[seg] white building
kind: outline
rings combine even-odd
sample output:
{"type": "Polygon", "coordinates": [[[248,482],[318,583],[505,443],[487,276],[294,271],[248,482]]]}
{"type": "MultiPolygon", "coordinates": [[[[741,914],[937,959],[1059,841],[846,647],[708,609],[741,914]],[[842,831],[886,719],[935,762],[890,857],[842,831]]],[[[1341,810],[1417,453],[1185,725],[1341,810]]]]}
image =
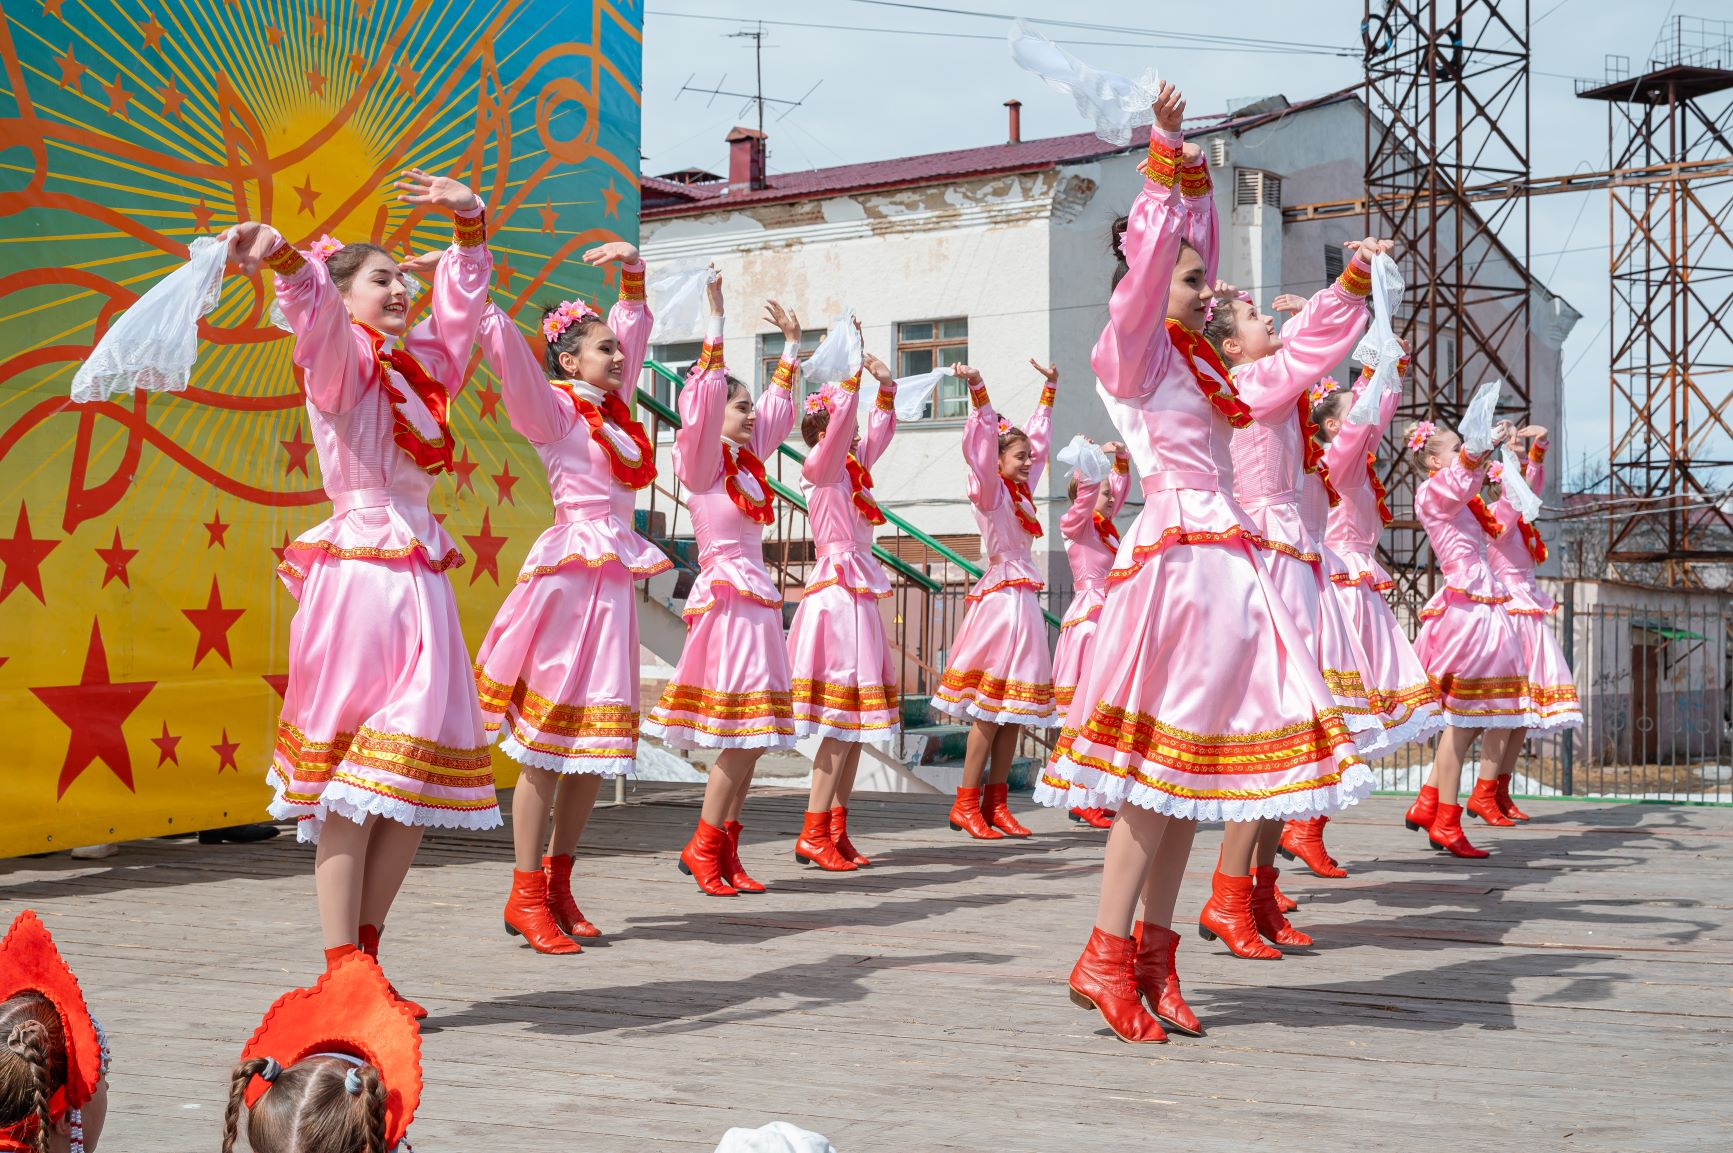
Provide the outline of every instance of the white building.
{"type": "MultiPolygon", "coordinates": [[[[733,372],[762,388],[781,343],[760,319],[767,296],[794,307],[813,331],[850,306],[862,320],[868,349],[885,359],[899,376],[963,360],[981,370],[1000,413],[1018,423],[1033,407],[1041,384],[1027,360],[1056,361],[1062,374],[1053,435],[1055,451],[1079,431],[1103,441],[1115,434],[1094,390],[1088,355],[1102,328],[1117,262],[1108,242],[1112,223],[1126,212],[1140,186],[1146,135],[1119,149],[1089,134],[1020,141],[1013,103],[1008,143],[859,165],[767,175],[764,137],[740,127],[730,132],[731,169],[727,179],[696,171],[643,179],[642,249],[649,264],[715,262],[724,273],[732,316],[726,353],[733,372]]],[[[1292,106],[1279,98],[1191,135],[1209,157],[1223,232],[1221,275],[1267,303],[1281,291],[1308,294],[1324,287],[1338,270],[1342,242],[1365,234],[1359,218],[1282,224],[1281,204],[1354,198],[1363,187],[1368,110],[1350,90],[1292,106]]],[[[904,426],[874,473],[879,500],[965,555],[976,556],[975,526],[967,504],[959,435],[967,398],[955,385],[937,397],[934,417],[904,426]]],[[[1559,415],[1559,349],[1576,315],[1562,299],[1536,290],[1531,419],[1556,427],[1559,415]]],[[[1072,585],[1057,533],[1068,479],[1052,468],[1044,481],[1051,608],[1062,610],[1072,585]]],[[[696,348],[662,347],[659,357],[683,364],[696,348]]]]}

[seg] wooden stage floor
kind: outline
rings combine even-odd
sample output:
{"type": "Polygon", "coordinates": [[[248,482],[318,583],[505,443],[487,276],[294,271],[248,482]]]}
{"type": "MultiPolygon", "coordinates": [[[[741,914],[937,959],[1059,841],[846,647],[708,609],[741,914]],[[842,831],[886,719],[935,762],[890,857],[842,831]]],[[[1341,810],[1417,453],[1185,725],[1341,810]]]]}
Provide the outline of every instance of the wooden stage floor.
{"type": "MultiPolygon", "coordinates": [[[[1471,833],[1496,853],[1481,863],[1443,860],[1399,824],[1400,801],[1377,797],[1330,825],[1331,845],[1353,876],[1334,882],[1283,874],[1319,947],[1276,963],[1242,962],[1187,932],[1179,957],[1187,992],[1211,1036],[1159,1046],[1124,1046],[1067,1000],[1063,982],[1092,921],[1102,835],[1038,810],[1032,842],[973,843],[946,829],[941,798],[860,798],[852,820],[873,868],[841,877],[796,868],[789,852],[804,797],[782,791],[753,797],[745,856],[772,893],[729,900],[702,897],[674,862],[695,815],[696,789],[640,787],[626,807],[598,809],[577,869],[579,902],[612,937],[578,957],[540,957],[504,935],[498,915],[510,876],[507,833],[430,836],[393,915],[383,959],[397,984],[432,1010],[423,1035],[428,1088],[410,1137],[427,1152],[711,1150],[727,1127],[784,1119],[828,1135],[841,1153],[965,1150],[1512,1149],[1620,1152],[1724,1147],[1733,1122],[1728,1041],[1733,955],[1733,809],[1532,802],[1533,826],[1471,833]]],[[[0,915],[36,907],[62,943],[113,1040],[112,1106],[103,1148],[120,1153],[175,1153],[218,1148],[227,1071],[270,1000],[320,967],[309,851],[285,837],[260,847],[134,842],[108,862],[48,858],[0,862],[0,915]]],[[[1196,916],[1220,830],[1202,829],[1179,908],[1196,916]]]]}

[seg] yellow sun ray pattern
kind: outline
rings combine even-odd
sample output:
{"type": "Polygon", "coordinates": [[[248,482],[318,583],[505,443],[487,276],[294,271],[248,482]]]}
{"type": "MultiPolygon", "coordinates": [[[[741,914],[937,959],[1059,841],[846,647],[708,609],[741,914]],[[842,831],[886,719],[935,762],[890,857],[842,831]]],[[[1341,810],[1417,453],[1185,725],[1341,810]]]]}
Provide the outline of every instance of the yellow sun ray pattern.
{"type": "MultiPolygon", "coordinates": [[[[288,336],[271,325],[269,281],[229,277],[210,316],[189,391],[75,407],[67,398],[73,371],[122,310],[185,257],[188,243],[247,219],[266,220],[303,248],[323,234],[417,253],[449,243],[449,226],[394,200],[392,180],[406,166],[463,178],[486,198],[499,263],[494,299],[513,310],[532,282],[594,298],[613,295],[598,270],[558,255],[578,237],[636,238],[643,0],[6,0],[0,3],[0,563],[0,702],[19,748],[0,777],[0,857],[261,819],[293,603],[274,576],[274,549],[327,514],[288,336]]],[[[453,572],[466,634],[477,643],[551,510],[535,452],[509,431],[493,378],[478,363],[452,417],[465,474],[443,477],[432,500],[457,542],[487,533],[498,559],[453,572]]]]}

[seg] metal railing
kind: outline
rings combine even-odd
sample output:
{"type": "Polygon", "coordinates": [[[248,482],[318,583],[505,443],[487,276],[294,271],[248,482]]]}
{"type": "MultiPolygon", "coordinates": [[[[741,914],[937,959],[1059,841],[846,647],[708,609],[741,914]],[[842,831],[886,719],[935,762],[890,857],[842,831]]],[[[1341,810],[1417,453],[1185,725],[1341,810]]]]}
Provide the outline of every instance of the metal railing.
{"type": "MultiPolygon", "coordinates": [[[[1583,582],[1560,582],[1560,612],[1549,619],[1571,665],[1585,720],[1580,729],[1530,736],[1514,771],[1513,790],[1524,795],[1733,804],[1733,597],[1706,593],[1686,594],[1583,582]]],[[[1419,787],[1432,760],[1432,745],[1410,746],[1375,764],[1381,790],[1412,793],[1419,787]]],[[[1394,606],[1405,624],[1415,624],[1417,603],[1394,606]]]]}
{"type": "MultiPolygon", "coordinates": [[[[875,541],[873,553],[892,575],[893,596],[882,603],[889,643],[901,666],[899,687],[904,697],[931,696],[943,674],[950,642],[962,620],[967,592],[984,570],[895,512],[885,508],[886,523],[922,548],[923,557],[915,561],[875,541]]],[[[764,552],[766,563],[784,593],[804,587],[816,561],[805,500],[796,486],[806,455],[784,442],[766,463],[767,479],[776,497],[776,518],[765,530],[764,552]]],[[[647,513],[654,536],[684,575],[675,590],[678,597],[697,571],[697,551],[686,547],[692,538],[683,488],[672,469],[662,469],[650,491],[647,513]]],[[[635,396],[653,445],[662,445],[662,431],[681,428],[679,413],[647,390],[639,387],[635,396]]],[[[1051,739],[1025,728],[1024,755],[1044,757],[1051,739]]],[[[676,397],[684,381],[666,365],[647,360],[646,369],[667,381],[676,397]]],[[[1043,609],[1050,628],[1057,630],[1061,621],[1043,609]]],[[[792,604],[784,610],[792,617],[792,604]]]]}

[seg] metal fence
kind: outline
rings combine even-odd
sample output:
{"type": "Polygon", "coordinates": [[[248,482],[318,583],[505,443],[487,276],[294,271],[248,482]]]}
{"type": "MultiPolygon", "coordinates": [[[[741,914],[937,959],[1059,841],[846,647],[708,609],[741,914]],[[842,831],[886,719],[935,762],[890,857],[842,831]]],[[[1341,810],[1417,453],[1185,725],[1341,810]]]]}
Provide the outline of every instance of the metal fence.
{"type": "MultiPolygon", "coordinates": [[[[1513,780],[1513,791],[1525,795],[1733,804],[1733,598],[1709,594],[1668,594],[1661,590],[1611,589],[1628,603],[1606,603],[1608,587],[1592,582],[1563,582],[1560,592],[1561,611],[1550,618],[1574,672],[1585,718],[1581,729],[1531,736],[1525,743],[1513,780]]],[[[1376,763],[1380,790],[1413,793],[1431,764],[1432,745],[1409,746],[1376,763]]],[[[1398,616],[1413,622],[1417,606],[1398,606],[1398,616]]]]}

